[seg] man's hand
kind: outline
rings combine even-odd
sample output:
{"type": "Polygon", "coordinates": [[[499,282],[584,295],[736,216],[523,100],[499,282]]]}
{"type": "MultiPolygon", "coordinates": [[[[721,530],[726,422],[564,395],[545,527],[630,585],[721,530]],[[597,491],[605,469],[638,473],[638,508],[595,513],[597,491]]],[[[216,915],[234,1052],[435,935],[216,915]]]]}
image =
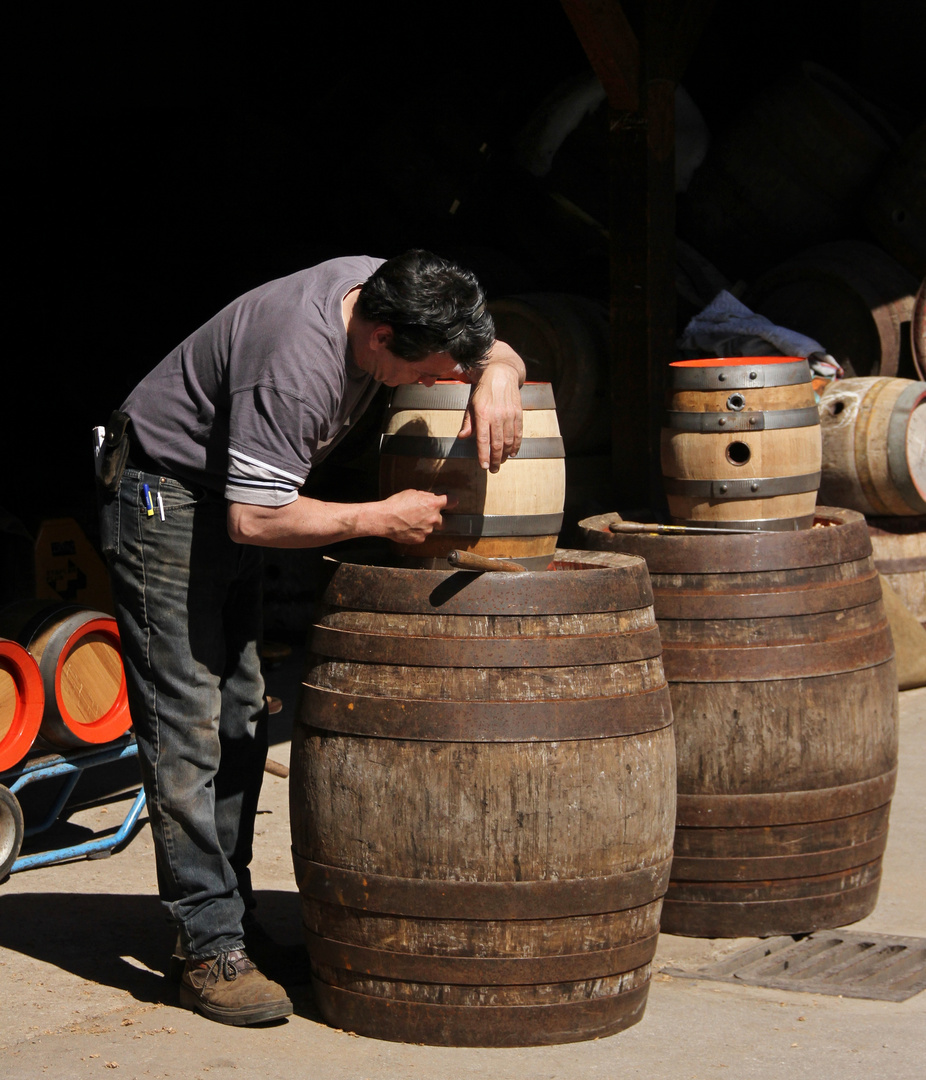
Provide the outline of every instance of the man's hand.
{"type": "Polygon", "coordinates": [[[458,437],[467,438],[475,434],[477,442],[477,457],[482,468],[495,472],[508,457],[516,454],[520,447],[522,435],[522,415],[520,389],[525,377],[525,368],[520,358],[506,343],[496,342],[483,366],[474,375],[475,388],[471,396],[458,437]]]}
{"type": "Polygon", "coordinates": [[[442,521],[441,511],[457,504],[458,500],[452,499],[446,494],[439,495],[425,491],[409,489],[397,493],[382,501],[380,508],[383,515],[382,531],[377,534],[399,543],[421,543],[436,529],[440,529],[442,521]]]}

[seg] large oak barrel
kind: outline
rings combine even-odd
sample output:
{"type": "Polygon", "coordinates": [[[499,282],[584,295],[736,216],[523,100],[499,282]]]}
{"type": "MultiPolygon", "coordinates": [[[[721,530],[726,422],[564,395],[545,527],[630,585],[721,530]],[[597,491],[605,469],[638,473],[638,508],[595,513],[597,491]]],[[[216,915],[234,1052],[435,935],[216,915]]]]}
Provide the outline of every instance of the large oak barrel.
{"type": "Polygon", "coordinates": [[[743,536],[615,534],[608,528],[615,515],[602,515],[580,522],[587,547],[643,555],[650,570],[676,729],[678,765],[678,812],[672,875],[661,922],[664,932],[693,936],[726,937],[800,933],[854,922],[870,914],[876,903],[897,761],[898,688],[893,645],[864,518],[852,510],[818,507],[815,527],[793,533],[761,533],[743,536]]]}
{"type": "Polygon", "coordinates": [[[675,523],[694,523],[702,526],[764,530],[791,530],[811,525],[820,477],[820,425],[809,367],[805,359],[786,357],[730,357],[678,361],[671,364],[666,416],[661,439],[662,476],[670,513],[675,523]]]}
{"type": "Polygon", "coordinates": [[[527,383],[522,387],[523,437],[518,455],[505,461],[496,474],[481,468],[477,458],[475,437],[457,438],[472,389],[467,383],[442,381],[429,388],[419,384],[396,387],[385,416],[380,456],[380,493],[383,498],[407,488],[447,492],[458,500],[453,509],[443,514],[443,526],[420,544],[395,545],[408,566],[431,568],[445,565],[448,552],[456,548],[489,557],[511,558],[533,570],[545,569],[551,562],[562,525],[565,494],[564,452],[550,383],[527,383]]]}
{"type": "Polygon", "coordinates": [[[74,749],[90,744],[106,743],[124,734],[131,724],[118,628],[112,616],[75,605],[54,602],[27,600],[14,603],[0,611],[0,634],[9,637],[25,647],[37,662],[44,686],[45,705],[38,737],[54,749],[74,749]]]}
{"type": "Polygon", "coordinates": [[[44,688],[38,666],[30,653],[15,641],[0,636],[0,772],[11,768],[27,755],[38,734],[44,709],[44,688]]]}
{"type": "Polygon", "coordinates": [[[825,388],[819,402],[822,444],[821,502],[851,509],[873,516],[914,516],[926,514],[926,382],[892,378],[851,378],[836,381],[825,388]]]}
{"type": "Polygon", "coordinates": [[[549,573],[481,574],[326,561],[327,575],[309,650],[292,751],[290,782],[293,852],[316,998],[325,1020],[338,1027],[383,1039],[444,1045],[505,1046],[561,1043],[609,1035],[638,1021],[643,1014],[670,861],[675,799],[675,765],[671,713],[645,563],[634,557],[559,550],[549,573]]]}

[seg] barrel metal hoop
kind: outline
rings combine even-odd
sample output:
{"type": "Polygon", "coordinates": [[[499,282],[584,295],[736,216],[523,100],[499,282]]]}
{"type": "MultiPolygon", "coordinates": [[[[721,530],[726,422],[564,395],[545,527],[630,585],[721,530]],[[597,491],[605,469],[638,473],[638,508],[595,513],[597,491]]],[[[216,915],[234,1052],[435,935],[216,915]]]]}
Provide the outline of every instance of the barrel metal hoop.
{"type": "Polygon", "coordinates": [[[896,654],[889,626],[886,621],[879,627],[859,633],[821,641],[798,641],[792,644],[756,644],[747,646],[725,645],[719,648],[709,644],[676,646],[669,640],[663,640],[663,663],[668,682],[704,684],[740,682],[744,683],[809,678],[857,672],[891,662],[896,654]]]}
{"type": "MultiPolygon", "coordinates": [[[[423,459],[477,459],[479,447],[476,440],[472,438],[462,439],[455,436],[420,436],[397,434],[382,434],[380,442],[380,453],[385,456],[409,457],[423,459]]],[[[566,457],[561,436],[524,438],[517,453],[509,457],[509,461],[550,459],[558,459],[566,457]]]]}
{"type": "MultiPolygon", "coordinates": [[[[819,488],[822,473],[818,471],[814,473],[779,477],[757,477],[745,479],[721,479],[691,480],[669,477],[664,478],[664,488],[667,494],[710,499],[715,501],[757,499],[815,491],[819,488]]],[[[717,528],[725,523],[717,522],[717,528]]]]}
{"type": "Polygon", "coordinates": [[[748,585],[738,592],[727,586],[728,591],[690,590],[672,583],[662,584],[658,575],[653,575],[654,607],[657,621],[682,620],[742,619],[796,616],[836,611],[843,612],[866,604],[875,603],[882,599],[882,588],[877,572],[869,565],[867,573],[849,581],[797,589],[780,586],[769,589],[752,591],[748,585]]]}
{"type": "Polygon", "coordinates": [[[344,693],[305,683],[302,688],[299,721],[311,727],[351,735],[440,742],[493,743],[542,742],[609,738],[657,731],[672,725],[672,712],[667,685],[635,694],[591,698],[565,698],[561,700],[465,701],[379,697],[344,693]]]}
{"type": "Polygon", "coordinates": [[[667,416],[667,427],[673,430],[702,433],[720,433],[788,429],[815,426],[821,422],[816,405],[804,408],[763,411],[710,412],[668,411],[667,416]]]}
{"type": "Polygon", "coordinates": [[[356,993],[312,978],[313,993],[324,1017],[339,1028],[378,1038],[404,1042],[461,1047],[509,1047],[553,1045],[608,1036],[630,1027],[642,1019],[650,983],[649,977],[642,984],[607,996],[543,1005],[453,1005],[404,1000],[356,993]]]}
{"type": "MultiPolygon", "coordinates": [[[[394,388],[391,398],[391,408],[395,411],[407,409],[464,410],[468,405],[473,388],[470,383],[438,383],[431,387],[426,387],[420,384],[411,384],[394,388]]],[[[546,382],[524,383],[520,390],[521,404],[523,410],[547,410],[555,408],[555,401],[551,383],[546,382]]]]}
{"type": "Polygon", "coordinates": [[[825,874],[853,869],[881,857],[886,847],[887,831],[869,840],[841,848],[802,854],[760,857],[743,857],[739,858],[675,856],[672,865],[672,881],[767,881],[825,874]]]}
{"type": "Polygon", "coordinates": [[[557,537],[561,529],[564,517],[564,513],[526,515],[481,515],[444,512],[442,516],[443,522],[441,529],[442,535],[472,537],[525,536],[544,536],[557,537]]]}
{"type": "Polygon", "coordinates": [[[306,930],[305,938],[312,961],[333,967],[393,980],[478,986],[483,985],[522,985],[574,981],[603,978],[631,971],[651,961],[655,953],[658,933],[625,945],[574,954],[520,957],[492,957],[446,956],[438,954],[417,954],[365,947],[331,939],[306,930]]]}
{"type": "Polygon", "coordinates": [[[926,554],[907,558],[883,559],[875,557],[874,564],[879,573],[886,575],[916,573],[926,571],[926,554]]]}
{"type": "Polygon", "coordinates": [[[323,902],[366,912],[421,918],[480,920],[542,919],[591,915],[625,911],[658,901],[665,894],[669,881],[671,856],[639,869],[600,877],[545,881],[468,881],[400,878],[345,869],[315,862],[293,852],[294,868],[300,894],[323,902]]]}
{"type": "Polygon", "coordinates": [[[890,802],[894,792],[897,770],[896,766],[887,772],[872,778],[842,786],[810,790],[727,795],[711,794],[677,794],[677,826],[695,828],[762,826],[792,824],[831,820],[867,812],[890,802]]]}
{"type": "Polygon", "coordinates": [[[454,637],[418,636],[396,633],[361,632],[316,625],[311,632],[309,651],[324,658],[365,663],[434,667],[472,668],[574,667],[649,659],[661,655],[661,641],[657,626],[631,632],[588,635],[556,634],[553,626],[549,636],[479,637],[458,636],[454,637]]]}
{"type": "Polygon", "coordinates": [[[896,401],[888,423],[887,454],[889,473],[898,493],[911,510],[917,513],[926,513],[926,491],[921,490],[916,483],[907,455],[908,445],[907,431],[914,409],[921,406],[926,408],[926,383],[913,383],[901,392],[896,401]]]}
{"type": "Polygon", "coordinates": [[[762,388],[809,383],[813,380],[806,360],[805,363],[740,365],[732,366],[689,367],[670,365],[670,385],[673,390],[702,390],[706,391],[751,388],[762,388]]]}
{"type": "MultiPolygon", "coordinates": [[[[697,520],[689,519],[671,519],[676,524],[694,525],[704,529],[742,529],[757,533],[793,533],[809,530],[814,525],[815,515],[811,514],[785,518],[732,520],[724,519],[697,520]]],[[[727,536],[725,542],[735,538],[727,536]]]]}
{"type": "MultiPolygon", "coordinates": [[[[370,612],[412,613],[460,615],[547,616],[637,609],[652,606],[652,589],[645,561],[641,557],[604,553],[614,561],[612,566],[591,565],[586,569],[514,574],[480,574],[449,569],[434,570],[379,566],[368,562],[337,561],[330,556],[323,557],[322,567],[330,574],[323,586],[322,601],[330,606],[370,612]]],[[[555,557],[581,558],[586,554],[558,548],[555,557]]]]}

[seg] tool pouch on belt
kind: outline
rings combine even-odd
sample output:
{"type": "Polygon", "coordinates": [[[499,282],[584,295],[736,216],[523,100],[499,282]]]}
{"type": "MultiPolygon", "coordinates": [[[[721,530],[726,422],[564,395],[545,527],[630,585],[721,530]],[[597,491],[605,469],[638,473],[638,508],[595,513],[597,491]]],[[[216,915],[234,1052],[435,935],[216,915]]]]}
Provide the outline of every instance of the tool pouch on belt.
{"type": "Polygon", "coordinates": [[[130,419],[128,415],[118,410],[114,410],[106,427],[103,445],[100,451],[101,461],[99,472],[99,481],[104,490],[114,494],[118,488],[127,460],[129,449],[129,441],[126,430],[130,419]]]}

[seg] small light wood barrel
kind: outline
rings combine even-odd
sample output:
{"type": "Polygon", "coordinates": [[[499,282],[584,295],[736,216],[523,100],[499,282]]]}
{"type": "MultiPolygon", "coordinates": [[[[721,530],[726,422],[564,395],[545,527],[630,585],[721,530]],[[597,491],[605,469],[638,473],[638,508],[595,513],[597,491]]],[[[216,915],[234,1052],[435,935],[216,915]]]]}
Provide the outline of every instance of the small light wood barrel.
{"type": "Polygon", "coordinates": [[[431,387],[415,385],[396,387],[385,418],[380,457],[380,493],[383,498],[409,488],[452,494],[459,503],[443,515],[443,527],[420,544],[394,546],[408,567],[430,568],[443,566],[451,549],[470,551],[492,558],[510,558],[533,570],[547,569],[553,557],[562,525],[565,496],[565,461],[551,384],[529,382],[522,387],[523,437],[518,456],[505,461],[496,474],[481,468],[477,458],[475,437],[458,439],[472,386],[461,382],[440,382],[431,387]]]}
{"type": "Polygon", "coordinates": [[[825,388],[819,402],[822,442],[822,470],[820,497],[822,502],[855,510],[870,516],[916,516],[926,514],[926,382],[892,378],[851,378],[836,381],[825,388]]]}
{"type": "Polygon", "coordinates": [[[671,711],[645,564],[639,558],[558,550],[550,572],[509,574],[439,571],[326,560],[327,574],[309,648],[292,749],[290,788],[294,861],[318,1006],[329,1024],[365,1035],[413,1043],[478,1046],[553,1044],[605,1036],[637,1022],[643,1015],[670,861],[675,799],[675,766],[671,711]]]}
{"type": "Polygon", "coordinates": [[[914,517],[867,518],[867,522],[875,566],[887,580],[907,609],[926,627],[926,516],[914,517]]]}
{"type": "Polygon", "coordinates": [[[618,535],[608,529],[614,515],[601,515],[579,523],[587,547],[641,554],[649,566],[675,720],[678,762],[678,811],[671,881],[664,905],[662,930],[684,936],[727,937],[801,933],[851,923],[868,915],[876,904],[897,762],[898,685],[894,649],[864,517],[850,510],[819,507],[815,527],[795,533],[763,533],[750,536],[618,535]]]}
{"type": "Polygon", "coordinates": [[[661,439],[661,458],[664,488],[673,522],[717,527],[783,531],[811,526],[821,471],[820,425],[808,363],[805,359],[785,357],[741,357],[679,361],[671,364],[666,416],[661,439]]]}
{"type": "Polygon", "coordinates": [[[27,650],[14,641],[0,636],[0,772],[11,768],[24,758],[32,746],[38,734],[44,709],[44,688],[38,666],[27,650]]]}
{"type": "Polygon", "coordinates": [[[74,749],[85,745],[106,743],[124,734],[131,724],[118,628],[112,615],[54,601],[19,601],[0,611],[0,634],[12,638],[28,650],[38,665],[44,687],[45,705],[38,737],[54,749],[74,749]]]}

